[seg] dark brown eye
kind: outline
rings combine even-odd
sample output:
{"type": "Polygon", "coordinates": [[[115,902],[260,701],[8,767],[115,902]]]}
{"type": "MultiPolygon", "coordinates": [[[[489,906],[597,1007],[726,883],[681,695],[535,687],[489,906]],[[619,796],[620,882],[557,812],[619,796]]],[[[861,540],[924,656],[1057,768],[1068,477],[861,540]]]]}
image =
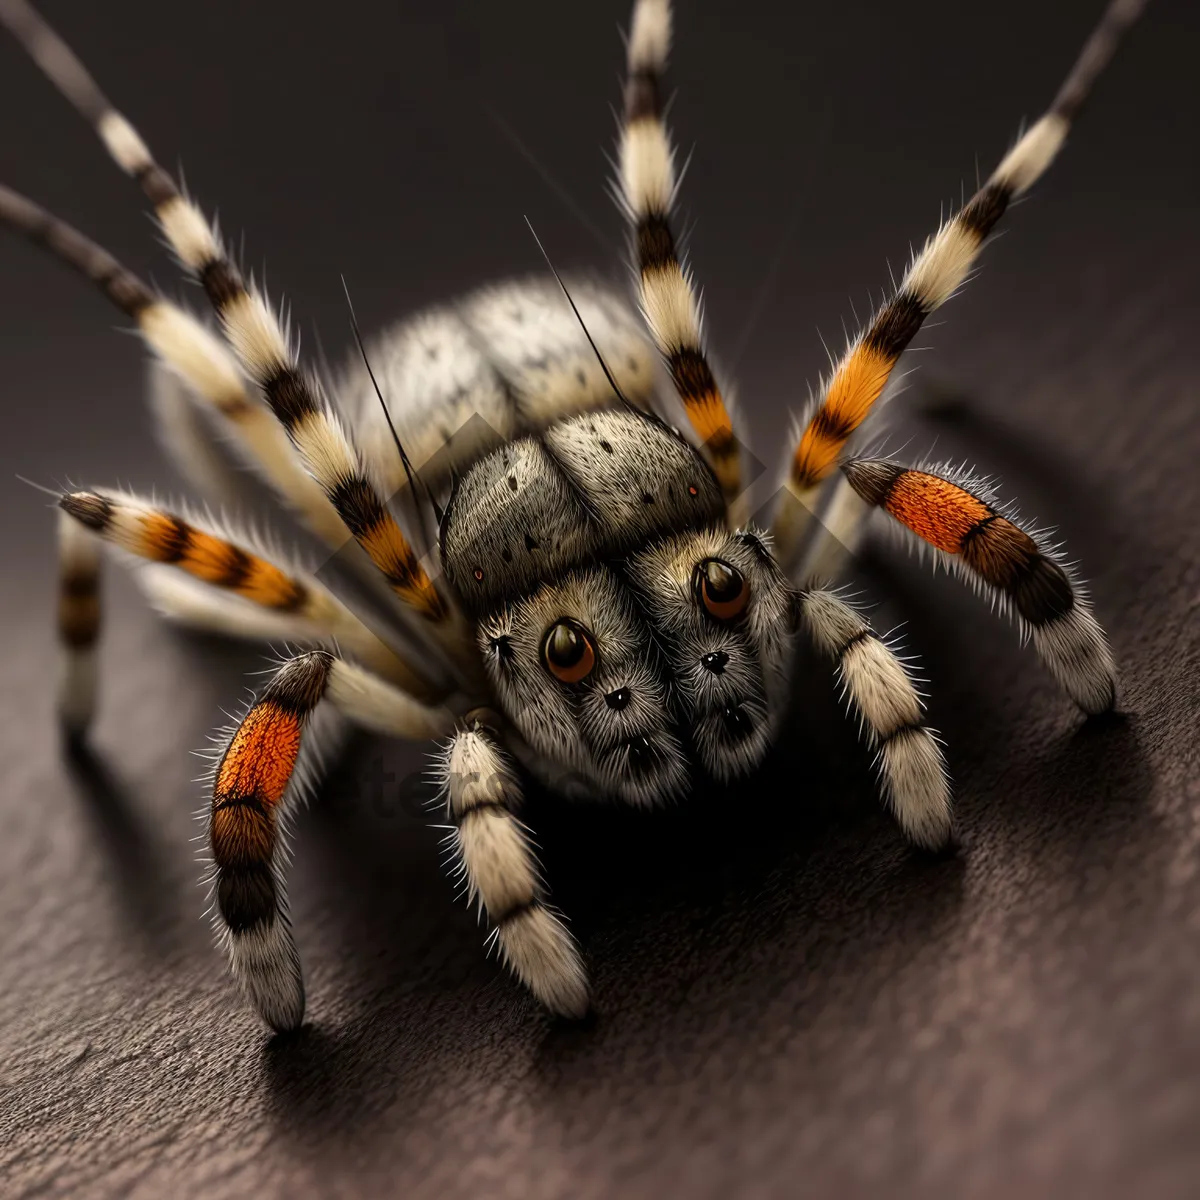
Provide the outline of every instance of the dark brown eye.
{"type": "Polygon", "coordinates": [[[734,567],[718,559],[706,559],[697,565],[694,576],[694,587],[699,598],[708,612],[720,620],[732,620],[744,611],[749,599],[749,584],[743,575],[734,567]]]}
{"type": "Polygon", "coordinates": [[[577,683],[586,677],[595,666],[596,655],[590,634],[578,623],[568,618],[562,618],[549,628],[543,643],[543,656],[547,667],[554,676],[564,683],[577,683]]]}

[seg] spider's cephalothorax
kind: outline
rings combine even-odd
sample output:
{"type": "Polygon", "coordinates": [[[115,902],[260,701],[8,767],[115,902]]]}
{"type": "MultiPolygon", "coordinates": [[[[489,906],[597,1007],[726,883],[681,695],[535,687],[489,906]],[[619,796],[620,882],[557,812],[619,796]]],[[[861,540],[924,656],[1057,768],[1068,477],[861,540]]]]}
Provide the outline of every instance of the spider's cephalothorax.
{"type": "Polygon", "coordinates": [[[454,492],[442,525],[441,556],[447,579],[474,620],[492,689],[504,714],[556,783],[565,773],[599,793],[638,803],[652,803],[684,792],[694,768],[723,781],[755,767],[770,743],[773,717],[780,712],[794,618],[790,586],[754,532],[729,532],[720,484],[696,450],[661,422],[631,408],[598,411],[563,420],[538,437],[514,441],[473,467],[454,492]]]}
{"type": "Polygon", "coordinates": [[[949,787],[940,748],[908,670],[859,613],[819,581],[840,571],[866,517],[877,512],[1012,614],[1054,676],[1087,713],[1115,704],[1115,665],[1083,591],[1054,549],[972,475],[852,454],[852,443],[922,322],[966,281],[987,234],[1053,161],[1094,81],[1145,0],[1112,0],[1048,112],[1021,137],[974,196],[915,255],[894,294],[851,341],[795,434],[769,531],[744,525],[739,438],[704,349],[695,290],[678,252],[671,218],[677,179],[660,95],[671,30],[670,0],[636,0],[628,42],[618,184],[631,227],[641,318],[611,289],[587,280],[571,285],[578,311],[549,279],[494,286],[388,330],[370,349],[381,391],[365,365],[350,367],[328,390],[303,367],[273,308],[229,258],[211,225],[27,0],[0,0],[0,19],[93,126],[117,164],[140,185],[181,264],[200,282],[220,324],[220,334],[157,294],[100,248],[20,195],[0,186],[0,219],[82,273],[133,321],[173,382],[157,389],[155,411],[168,447],[211,500],[224,494],[213,451],[219,426],[297,519],[370,583],[389,610],[369,622],[338,593],[245,538],[117,491],[76,491],[60,497],[60,714],[71,736],[83,736],[94,706],[100,548],[108,542],[145,561],[139,580],[163,612],[194,627],[311,646],[282,664],[214,756],[209,824],[215,921],[236,976],[263,1019],[282,1030],[302,1022],[305,994],[286,903],[286,818],[310,774],[321,709],[394,737],[443,739],[438,755],[456,863],[510,967],[549,1009],[572,1016],[586,1012],[589,992],[579,950],[546,898],[528,830],[515,816],[523,798],[518,763],[558,790],[646,806],[685,796],[701,778],[733,784],[761,762],[781,720],[797,636],[828,655],[875,757],[888,804],[911,841],[935,849],[951,836],[949,787]],[[437,567],[413,549],[437,519],[437,567]],[[674,408],[687,438],[663,419],[674,408]]]}

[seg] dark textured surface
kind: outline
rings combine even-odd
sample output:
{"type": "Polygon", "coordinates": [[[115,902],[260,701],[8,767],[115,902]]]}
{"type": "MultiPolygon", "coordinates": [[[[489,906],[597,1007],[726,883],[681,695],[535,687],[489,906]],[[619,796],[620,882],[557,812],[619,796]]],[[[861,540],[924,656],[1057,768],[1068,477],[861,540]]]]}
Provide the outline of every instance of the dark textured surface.
{"type": "MultiPolygon", "coordinates": [[[[5,1195],[317,1195],[506,1196],[886,1194],[1159,1196],[1194,1195],[1200,1157],[1200,793],[1197,768],[1197,419],[1196,6],[1157,0],[1063,157],[924,344],[922,384],[964,398],[933,417],[896,405],[905,454],[969,455],[1039,520],[1059,526],[1089,579],[1123,671],[1121,716],[1084,725],[1016,636],[959,587],[882,548],[865,557],[862,584],[920,655],[956,781],[963,856],[934,863],[908,853],[875,802],[868,766],[816,666],[792,738],[765,775],[725,799],[658,816],[534,807],[550,881],[587,947],[600,1017],[590,1028],[553,1027],[479,950],[481,935],[438,869],[437,840],[393,782],[421,764],[418,751],[362,743],[300,822],[293,897],[313,1024],[292,1041],[268,1041],[233,995],[203,923],[192,853],[195,761],[187,753],[236,701],[257,655],[175,635],[152,623],[118,571],[110,572],[103,705],[89,762],[65,763],[52,726],[52,515],[12,475],[173,485],[142,421],[140,357],[99,300],[26,248],[1,241],[0,354],[5,385],[3,719],[0,723],[0,1190],[5,1195]]],[[[620,225],[600,194],[623,7],[408,5],[83,3],[46,3],[149,137],[247,243],[331,348],[345,344],[339,270],[369,323],[496,275],[539,266],[519,216],[527,210],[562,265],[611,261],[482,113],[486,102],[543,158],[615,246],[620,225]]],[[[778,19],[773,4],[706,5],[681,19],[675,116],[684,148],[700,143],[686,186],[713,337],[737,371],[756,446],[772,447],[824,361],[819,339],[924,235],[942,200],[1000,154],[1018,118],[1049,97],[1100,2],[1015,0],[986,28],[957,2],[875,6],[856,1],[778,19]],[[745,339],[766,278],[774,289],[745,339]]],[[[171,279],[125,186],[31,70],[0,45],[1,173],[165,283],[171,279]]]]}

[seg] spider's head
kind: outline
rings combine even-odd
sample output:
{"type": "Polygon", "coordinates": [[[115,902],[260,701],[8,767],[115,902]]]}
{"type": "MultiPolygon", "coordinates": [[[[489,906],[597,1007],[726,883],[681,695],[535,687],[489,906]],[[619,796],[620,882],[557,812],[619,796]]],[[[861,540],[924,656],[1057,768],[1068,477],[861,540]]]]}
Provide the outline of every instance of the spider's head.
{"type": "Polygon", "coordinates": [[[783,706],[793,615],[791,590],[758,534],[724,529],[725,505],[717,480],[695,450],[660,422],[626,410],[589,413],[554,425],[539,439],[517,440],[475,465],[464,478],[445,512],[440,549],[446,576],[477,623],[479,645],[497,702],[552,784],[653,804],[683,792],[694,774],[727,782],[761,762],[783,706]]]}
{"type": "Polygon", "coordinates": [[[521,738],[549,770],[550,781],[640,804],[655,804],[684,793],[695,774],[725,782],[746,774],[763,759],[783,707],[793,622],[790,589],[757,534],[711,529],[669,537],[608,566],[576,570],[480,622],[480,646],[499,703],[521,738]]]}

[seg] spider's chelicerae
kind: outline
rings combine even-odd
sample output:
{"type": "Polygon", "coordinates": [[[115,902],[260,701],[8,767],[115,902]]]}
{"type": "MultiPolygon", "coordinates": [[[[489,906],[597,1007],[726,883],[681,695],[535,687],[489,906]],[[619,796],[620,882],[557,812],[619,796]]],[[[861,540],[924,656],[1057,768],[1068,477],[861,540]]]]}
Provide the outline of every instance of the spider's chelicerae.
{"type": "Polygon", "coordinates": [[[162,391],[156,413],[193,473],[204,477],[215,426],[231,437],[285,505],[375,590],[352,606],[311,575],[281,563],[247,539],[120,491],[75,491],[60,497],[62,721],[81,737],[93,711],[100,546],[105,542],[150,563],[139,576],[162,611],[193,626],[309,646],[280,665],[215,758],[209,819],[216,922],[234,972],[257,1011],[276,1030],[299,1025],[305,993],[286,903],[287,822],[328,711],[389,736],[444,739],[438,754],[457,864],[508,966],[551,1011],[574,1016],[588,1009],[588,983],[577,946],[547,901],[527,828],[517,819],[525,772],[558,789],[648,807],[683,797],[698,780],[739,781],[761,762],[783,718],[796,639],[807,638],[828,656],[876,754],[884,794],[904,833],[919,846],[938,849],[951,835],[950,791],[941,751],[908,671],[865,619],[818,579],[875,508],[1009,611],[1068,694],[1089,714],[1115,704],[1115,664],[1080,586],[1052,548],[977,482],[953,471],[849,454],[848,448],[923,321],[961,286],[1000,216],[1052,163],[1086,95],[1145,0],[1113,0],[1049,110],[1023,134],[975,195],[915,255],[894,294],[849,344],[795,435],[770,531],[743,523],[740,443],[702,343],[696,291],[680,257],[671,220],[676,178],[661,97],[671,26],[670,0],[635,0],[629,37],[617,181],[630,227],[642,322],[619,294],[590,281],[572,286],[579,320],[553,279],[500,284],[403,324],[376,340],[369,356],[382,392],[363,364],[325,387],[301,366],[274,308],[228,257],[213,227],[26,0],[0,0],[0,18],[97,132],[114,161],[140,185],[179,261],[200,283],[219,320],[220,333],[156,294],[96,245],[14,192],[0,188],[0,218],[84,274],[130,317],[181,387],[162,391]],[[681,407],[686,436],[667,421],[681,407]]]}

